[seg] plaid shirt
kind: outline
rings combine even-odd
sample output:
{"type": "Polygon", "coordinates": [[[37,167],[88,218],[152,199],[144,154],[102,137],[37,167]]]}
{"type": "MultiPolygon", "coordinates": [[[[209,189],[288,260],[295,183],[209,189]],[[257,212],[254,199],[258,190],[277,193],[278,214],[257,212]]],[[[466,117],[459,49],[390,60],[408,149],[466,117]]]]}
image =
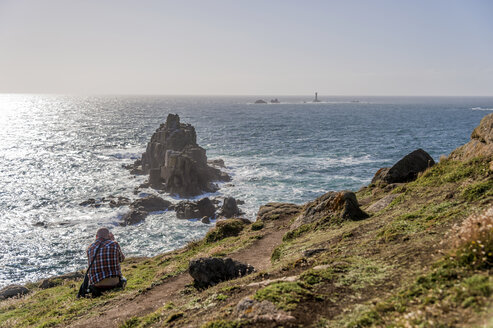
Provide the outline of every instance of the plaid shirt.
{"type": "Polygon", "coordinates": [[[88,265],[90,265],[98,247],[101,243],[101,248],[98,250],[96,258],[88,273],[89,280],[89,284],[92,285],[106,278],[122,276],[121,271],[120,264],[125,258],[118,243],[112,240],[97,239],[94,243],[89,246],[87,250],[88,261],[88,265]]]}

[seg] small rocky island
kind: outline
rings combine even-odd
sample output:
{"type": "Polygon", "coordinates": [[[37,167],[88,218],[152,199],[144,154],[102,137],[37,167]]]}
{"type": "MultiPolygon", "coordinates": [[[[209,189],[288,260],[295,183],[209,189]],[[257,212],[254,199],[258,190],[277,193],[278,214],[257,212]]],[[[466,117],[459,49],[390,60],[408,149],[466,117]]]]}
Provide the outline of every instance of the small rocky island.
{"type": "Polygon", "coordinates": [[[195,128],[190,124],[181,123],[178,114],[169,114],[165,123],[160,126],[152,136],[150,141],[147,146],[146,150],[142,155],[142,159],[134,162],[134,170],[140,170],[145,174],[149,174],[149,183],[151,187],[158,189],[162,189],[170,193],[183,197],[191,197],[199,195],[205,192],[214,192],[218,190],[218,186],[213,182],[220,181],[229,181],[230,177],[227,173],[223,172],[217,168],[210,166],[207,161],[206,150],[197,144],[195,128]]]}

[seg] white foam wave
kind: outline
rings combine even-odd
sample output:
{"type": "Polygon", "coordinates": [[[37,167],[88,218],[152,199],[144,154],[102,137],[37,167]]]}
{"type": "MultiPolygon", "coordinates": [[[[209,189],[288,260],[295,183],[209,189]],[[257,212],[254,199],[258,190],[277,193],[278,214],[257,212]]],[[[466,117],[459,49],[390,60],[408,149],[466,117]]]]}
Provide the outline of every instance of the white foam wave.
{"type": "Polygon", "coordinates": [[[471,110],[478,111],[493,111],[493,108],[486,108],[478,107],[475,107],[471,108],[471,110]]]}

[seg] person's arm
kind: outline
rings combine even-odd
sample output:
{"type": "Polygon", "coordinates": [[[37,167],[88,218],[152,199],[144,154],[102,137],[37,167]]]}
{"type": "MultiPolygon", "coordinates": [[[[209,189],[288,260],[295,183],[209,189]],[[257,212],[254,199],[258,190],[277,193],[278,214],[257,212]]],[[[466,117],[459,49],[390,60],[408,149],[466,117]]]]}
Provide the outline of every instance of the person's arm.
{"type": "Polygon", "coordinates": [[[117,250],[119,262],[123,262],[125,258],[125,257],[118,242],[115,242],[117,246],[117,250]]]}

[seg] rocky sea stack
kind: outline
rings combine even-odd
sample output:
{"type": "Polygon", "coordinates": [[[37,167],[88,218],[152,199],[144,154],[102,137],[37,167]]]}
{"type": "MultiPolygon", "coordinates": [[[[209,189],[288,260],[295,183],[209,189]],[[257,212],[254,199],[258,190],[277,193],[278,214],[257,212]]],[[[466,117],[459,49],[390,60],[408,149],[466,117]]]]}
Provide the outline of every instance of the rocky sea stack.
{"type": "Polygon", "coordinates": [[[142,157],[141,163],[143,173],[149,174],[149,182],[152,188],[163,189],[170,193],[175,194],[181,197],[189,197],[198,195],[207,192],[215,192],[218,188],[214,181],[229,181],[230,177],[224,172],[212,167],[207,164],[206,150],[199,146],[196,141],[196,134],[195,129],[192,125],[181,123],[178,114],[169,114],[167,118],[166,123],[161,125],[152,136],[142,157]]]}

